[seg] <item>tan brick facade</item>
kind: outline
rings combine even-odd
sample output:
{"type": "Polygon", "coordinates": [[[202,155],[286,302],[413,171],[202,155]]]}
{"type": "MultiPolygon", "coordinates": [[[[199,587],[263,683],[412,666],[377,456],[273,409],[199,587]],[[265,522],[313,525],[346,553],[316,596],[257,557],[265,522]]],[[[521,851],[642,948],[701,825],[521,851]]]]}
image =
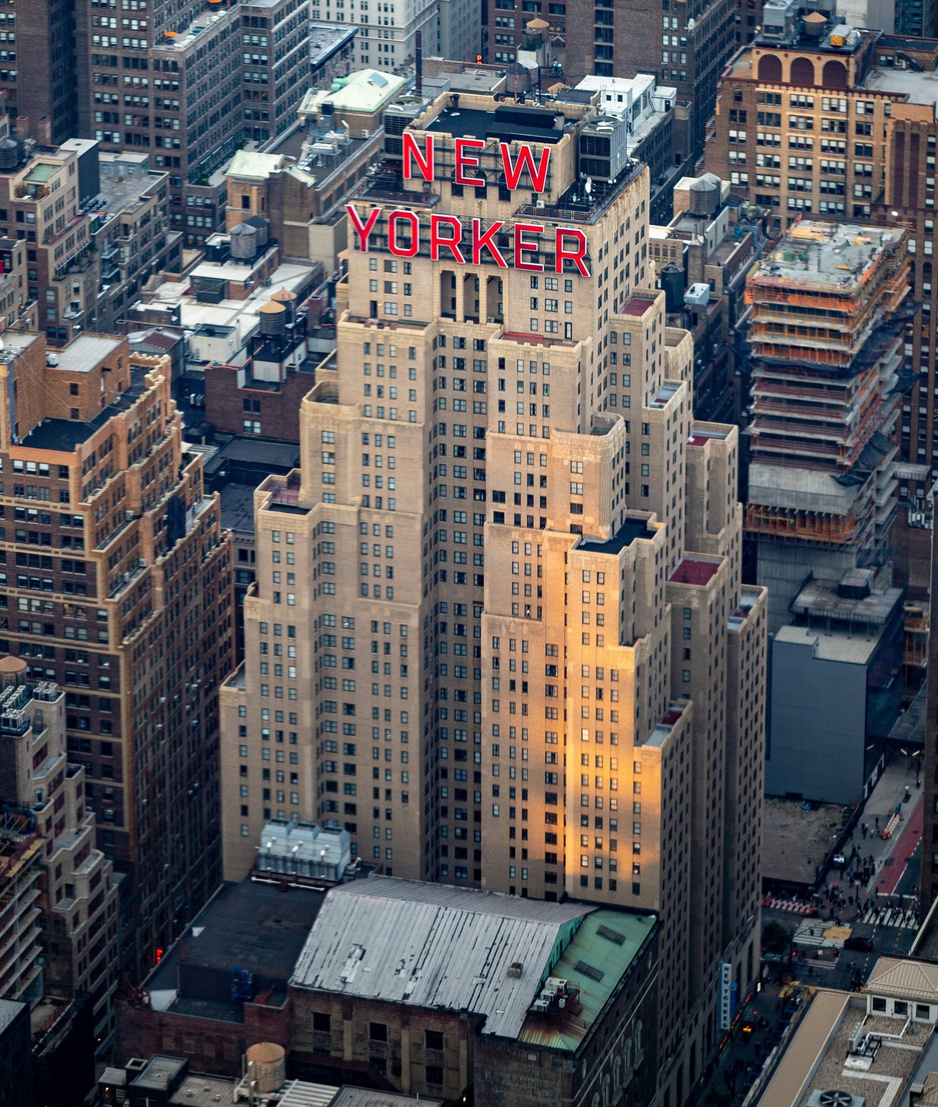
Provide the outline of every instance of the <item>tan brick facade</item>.
{"type": "MultiPolygon", "coordinates": [[[[713,894],[725,877],[728,744],[761,743],[762,692],[731,663],[730,621],[739,606],[741,513],[735,499],[738,440],[734,427],[694,424],[691,412],[692,342],[686,332],[666,327],[663,294],[647,288],[648,171],[630,171],[574,215],[566,202],[575,179],[576,108],[565,105],[568,129],[551,147],[551,179],[543,195],[460,192],[451,181],[453,144],[492,104],[466,94],[454,116],[438,100],[413,125],[419,135],[433,129],[439,169],[432,184],[405,180],[359,193],[359,219],[381,208],[369,251],[351,250],[338,297],[338,368],[318,381],[301,406],[302,472],[266,481],[257,491],[257,582],[245,601],[246,663],[222,689],[224,728],[222,767],[226,876],[237,880],[250,868],[266,818],[336,819],[350,830],[360,857],[390,873],[549,899],[567,896],[660,911],[662,1000],[670,1014],[660,1036],[659,1088],[673,1107],[684,1101],[717,1037],[715,980],[720,956],[730,957],[744,993],[758,964],[757,889],[748,873],[725,912],[713,894]],[[585,234],[589,278],[569,265],[555,276],[549,248],[543,273],[430,259],[426,231],[416,257],[395,256],[387,247],[386,215],[394,208],[503,221],[508,256],[512,220],[532,219],[548,228],[573,224],[585,234]],[[729,702],[741,694],[752,712],[752,735],[729,737],[729,702]]],[[[759,823],[761,775],[755,754],[747,774],[733,774],[735,802],[759,823]]],[[[750,665],[764,659],[764,633],[746,622],[750,665]]],[[[497,150],[489,146],[482,168],[498,177],[497,150]]]]}

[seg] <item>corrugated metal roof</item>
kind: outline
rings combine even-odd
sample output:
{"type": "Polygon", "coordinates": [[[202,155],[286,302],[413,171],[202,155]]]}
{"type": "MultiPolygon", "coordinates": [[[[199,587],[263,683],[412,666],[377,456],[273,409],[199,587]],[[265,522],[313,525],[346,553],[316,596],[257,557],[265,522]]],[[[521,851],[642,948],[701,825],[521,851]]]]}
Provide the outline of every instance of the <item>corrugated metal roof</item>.
{"type": "Polygon", "coordinates": [[[299,1081],[292,1081],[287,1083],[279,1101],[278,1107],[329,1107],[334,1101],[338,1089],[333,1085],[317,1084],[299,1081]]]}
{"type": "Polygon", "coordinates": [[[586,906],[543,902],[478,891],[377,876],[332,890],[327,896],[295,967],[291,985],[424,1007],[467,1010],[487,1017],[483,1033],[517,1038],[542,981],[581,920],[595,909],[586,906]],[[517,962],[523,965],[521,976],[509,976],[508,968],[517,962]]]}
{"type": "MultiPolygon", "coordinates": [[[[421,1107],[442,1107],[443,1100],[422,1096],[416,1097],[379,1090],[360,1088],[348,1085],[343,1087],[329,1107],[405,1107],[419,1103],[421,1107]]],[[[284,1107],[282,1101],[279,1107],[284,1107]]]]}
{"type": "Polygon", "coordinates": [[[30,183],[44,183],[51,179],[62,167],[59,163],[36,162],[29,170],[24,179],[30,183]]]}
{"type": "Polygon", "coordinates": [[[887,996],[933,1003],[938,992],[938,965],[912,960],[882,957],[877,962],[865,986],[867,994],[887,996]]]}

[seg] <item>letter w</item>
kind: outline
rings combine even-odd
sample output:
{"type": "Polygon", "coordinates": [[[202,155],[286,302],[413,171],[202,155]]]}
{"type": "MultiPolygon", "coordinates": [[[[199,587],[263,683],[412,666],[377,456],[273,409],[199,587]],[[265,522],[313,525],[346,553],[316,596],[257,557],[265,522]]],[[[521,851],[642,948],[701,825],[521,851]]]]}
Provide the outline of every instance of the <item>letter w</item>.
{"type": "Polygon", "coordinates": [[[545,188],[551,152],[551,148],[547,145],[542,148],[539,167],[535,168],[531,147],[525,144],[520,145],[517,163],[512,163],[510,146],[506,143],[500,143],[506,183],[509,190],[514,190],[518,188],[522,172],[526,168],[531,177],[535,191],[543,192],[545,188]]]}

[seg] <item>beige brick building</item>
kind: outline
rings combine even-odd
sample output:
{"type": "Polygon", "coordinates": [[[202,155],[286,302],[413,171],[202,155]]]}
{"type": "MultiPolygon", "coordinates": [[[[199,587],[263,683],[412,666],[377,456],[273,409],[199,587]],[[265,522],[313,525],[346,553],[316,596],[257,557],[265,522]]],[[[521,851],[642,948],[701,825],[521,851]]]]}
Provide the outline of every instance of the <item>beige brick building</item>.
{"type": "Polygon", "coordinates": [[[226,877],[238,880],[250,870],[267,818],[338,820],[350,831],[360,857],[391,874],[552,900],[569,897],[660,912],[662,1004],[668,1009],[659,1040],[659,1102],[675,1107],[687,1098],[720,1036],[718,968],[726,960],[745,995],[758,968],[758,882],[764,714],[765,597],[740,585],[741,510],[735,499],[738,440],[735,427],[693,423],[691,336],[666,326],[663,294],[654,290],[647,253],[648,170],[630,166],[584,192],[577,169],[581,132],[595,108],[565,104],[526,111],[463,94],[455,111],[445,96],[419,109],[410,128],[422,150],[426,135],[436,140],[436,174],[428,181],[403,178],[398,137],[354,202],[359,222],[378,212],[368,236],[351,231],[347,276],[338,287],[338,358],[324,365],[301,411],[302,470],[269,479],[256,491],[257,580],[245,600],[246,661],[222,689],[222,792],[226,877]],[[544,191],[507,188],[496,141],[510,126],[512,141],[551,151],[544,191]],[[488,184],[479,189],[452,179],[457,140],[489,134],[478,156],[488,184]],[[426,223],[442,211],[450,221],[440,238],[462,231],[462,248],[430,247],[426,223]],[[556,260],[557,227],[584,238],[581,259],[556,260]]]}
{"type": "Polygon", "coordinates": [[[119,952],[124,970],[134,977],[171,943],[216,888],[220,869],[217,796],[218,682],[231,666],[233,622],[230,540],[222,533],[218,499],[203,492],[201,458],[182,453],[181,418],[171,397],[169,357],[132,354],[126,337],[84,334],[53,354],[42,336],[6,331],[0,362],[0,385],[5,398],[0,415],[0,462],[4,475],[0,559],[6,572],[0,588],[0,651],[26,661],[30,681],[56,681],[64,690],[69,761],[84,766],[86,806],[96,814],[99,848],[125,879],[119,952]]]}

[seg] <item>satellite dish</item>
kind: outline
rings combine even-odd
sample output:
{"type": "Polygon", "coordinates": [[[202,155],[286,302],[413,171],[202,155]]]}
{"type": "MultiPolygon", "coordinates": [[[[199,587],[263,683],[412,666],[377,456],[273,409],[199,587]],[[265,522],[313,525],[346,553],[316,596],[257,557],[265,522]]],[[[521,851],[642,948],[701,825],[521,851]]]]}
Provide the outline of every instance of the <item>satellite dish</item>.
{"type": "Polygon", "coordinates": [[[587,177],[584,187],[588,196],[592,192],[593,184],[591,177],[587,177]]]}

